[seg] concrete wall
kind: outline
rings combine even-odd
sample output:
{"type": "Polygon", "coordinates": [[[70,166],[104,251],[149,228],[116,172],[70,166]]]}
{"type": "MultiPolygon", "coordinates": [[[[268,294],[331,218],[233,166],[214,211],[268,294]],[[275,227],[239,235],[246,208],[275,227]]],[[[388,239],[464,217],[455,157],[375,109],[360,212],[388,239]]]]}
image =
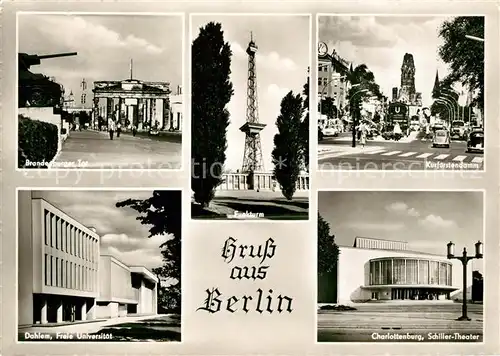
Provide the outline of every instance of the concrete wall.
{"type": "Polygon", "coordinates": [[[111,277],[111,258],[107,256],[100,256],[99,261],[99,299],[111,300],[111,282],[112,284],[111,277]]]}
{"type": "Polygon", "coordinates": [[[30,191],[19,191],[18,198],[18,276],[18,324],[23,325],[32,324],[33,316],[33,290],[34,270],[32,228],[32,204],[30,191]]]}
{"type": "Polygon", "coordinates": [[[110,273],[111,277],[111,295],[113,299],[133,299],[134,295],[131,282],[131,276],[130,271],[126,266],[115,259],[111,259],[111,268],[110,273]]]}
{"type": "MultiPolygon", "coordinates": [[[[449,260],[445,257],[425,254],[420,254],[402,251],[376,250],[354,248],[348,247],[340,247],[340,251],[338,267],[338,302],[344,304],[359,301],[367,300],[371,298],[371,292],[361,289],[362,286],[368,285],[369,271],[369,260],[376,258],[389,257],[411,257],[441,261],[452,262],[452,286],[459,289],[451,294],[451,298],[454,299],[458,296],[462,288],[462,265],[460,261],[456,260],[449,260]]],[[[469,265],[467,278],[468,286],[472,286],[472,267],[469,265]]],[[[381,289],[380,298],[388,299],[392,298],[388,290],[385,295],[381,289]]],[[[445,249],[446,245],[442,248],[445,249]]]]}
{"type": "Polygon", "coordinates": [[[115,318],[119,316],[119,303],[115,302],[108,302],[106,303],[98,303],[96,307],[96,318],[99,319],[115,318]]]}
{"type": "Polygon", "coordinates": [[[100,258],[99,281],[100,288],[99,293],[99,301],[106,301],[129,300],[135,300],[134,289],[133,291],[131,280],[131,274],[128,267],[113,257],[108,255],[102,255],[100,258]]]}

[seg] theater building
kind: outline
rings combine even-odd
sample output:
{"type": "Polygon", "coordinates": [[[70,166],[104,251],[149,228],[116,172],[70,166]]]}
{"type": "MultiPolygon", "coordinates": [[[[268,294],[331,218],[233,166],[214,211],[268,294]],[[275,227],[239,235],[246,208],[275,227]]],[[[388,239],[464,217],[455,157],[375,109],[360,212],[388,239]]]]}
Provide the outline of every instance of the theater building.
{"type": "MultiPolygon", "coordinates": [[[[340,252],[336,274],[319,275],[318,303],[335,303],[346,304],[359,302],[405,300],[443,300],[461,298],[462,290],[462,263],[457,260],[449,260],[444,256],[408,250],[406,241],[393,241],[361,237],[355,237],[353,247],[339,246],[340,252]]],[[[472,268],[469,266],[467,280],[472,283],[472,268]]],[[[446,244],[443,244],[443,251],[446,252],[446,244]]]]}
{"type": "Polygon", "coordinates": [[[140,313],[145,314],[156,314],[156,286],[158,281],[154,275],[144,267],[129,267],[114,259],[121,269],[111,268],[107,263],[112,257],[100,256],[100,238],[95,229],[85,226],[42,198],[38,192],[23,190],[18,190],[18,325],[27,325],[81,321],[140,313]],[[102,281],[110,281],[107,285],[102,281]]]}

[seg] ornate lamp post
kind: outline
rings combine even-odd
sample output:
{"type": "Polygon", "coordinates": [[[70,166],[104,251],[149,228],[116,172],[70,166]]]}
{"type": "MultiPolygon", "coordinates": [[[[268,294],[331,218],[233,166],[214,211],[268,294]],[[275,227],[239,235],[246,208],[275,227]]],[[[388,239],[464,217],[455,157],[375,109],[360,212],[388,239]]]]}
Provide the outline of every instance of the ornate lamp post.
{"type": "Polygon", "coordinates": [[[467,316],[467,265],[470,260],[475,259],[483,259],[483,249],[482,244],[479,240],[475,245],[475,256],[467,256],[467,252],[465,246],[463,250],[462,256],[454,256],[454,243],[450,241],[447,245],[447,259],[457,259],[461,261],[463,266],[463,293],[462,316],[456,320],[461,321],[468,321],[472,320],[467,316]]]}

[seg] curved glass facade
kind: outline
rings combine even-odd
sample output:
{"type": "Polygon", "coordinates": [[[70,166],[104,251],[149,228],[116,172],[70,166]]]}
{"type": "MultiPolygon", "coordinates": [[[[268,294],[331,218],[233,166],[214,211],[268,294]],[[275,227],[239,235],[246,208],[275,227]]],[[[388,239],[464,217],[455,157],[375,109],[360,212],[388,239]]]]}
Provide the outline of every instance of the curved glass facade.
{"type": "Polygon", "coordinates": [[[369,285],[429,285],[452,286],[452,264],[448,262],[437,261],[428,259],[406,258],[381,258],[370,260],[370,266],[369,285]]]}

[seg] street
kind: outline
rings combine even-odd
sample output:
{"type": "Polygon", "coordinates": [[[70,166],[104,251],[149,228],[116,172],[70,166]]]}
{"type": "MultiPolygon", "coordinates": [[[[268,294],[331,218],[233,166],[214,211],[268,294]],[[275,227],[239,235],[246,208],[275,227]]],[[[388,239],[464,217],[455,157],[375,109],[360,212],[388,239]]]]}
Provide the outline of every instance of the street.
{"type": "Polygon", "coordinates": [[[461,303],[442,303],[424,302],[412,304],[386,302],[388,303],[367,303],[353,305],[358,310],[339,312],[323,310],[318,311],[318,342],[325,342],[473,342],[483,342],[483,304],[468,304],[468,315],[471,321],[459,321],[455,320],[461,315],[461,303]]]}
{"type": "Polygon", "coordinates": [[[109,133],[87,130],[82,131],[71,131],[70,135],[64,143],[61,151],[52,164],[50,168],[59,168],[108,169],[112,168],[117,169],[181,169],[182,145],[173,138],[171,142],[124,134],[117,138],[115,133],[114,139],[110,140],[109,133]]]}
{"type": "Polygon", "coordinates": [[[344,133],[339,137],[327,137],[318,143],[318,170],[450,170],[467,170],[471,171],[478,170],[483,170],[484,158],[482,153],[466,153],[466,141],[452,141],[449,148],[432,148],[432,142],[423,140],[403,141],[368,140],[364,148],[357,143],[353,149],[350,133],[344,133]]]}

